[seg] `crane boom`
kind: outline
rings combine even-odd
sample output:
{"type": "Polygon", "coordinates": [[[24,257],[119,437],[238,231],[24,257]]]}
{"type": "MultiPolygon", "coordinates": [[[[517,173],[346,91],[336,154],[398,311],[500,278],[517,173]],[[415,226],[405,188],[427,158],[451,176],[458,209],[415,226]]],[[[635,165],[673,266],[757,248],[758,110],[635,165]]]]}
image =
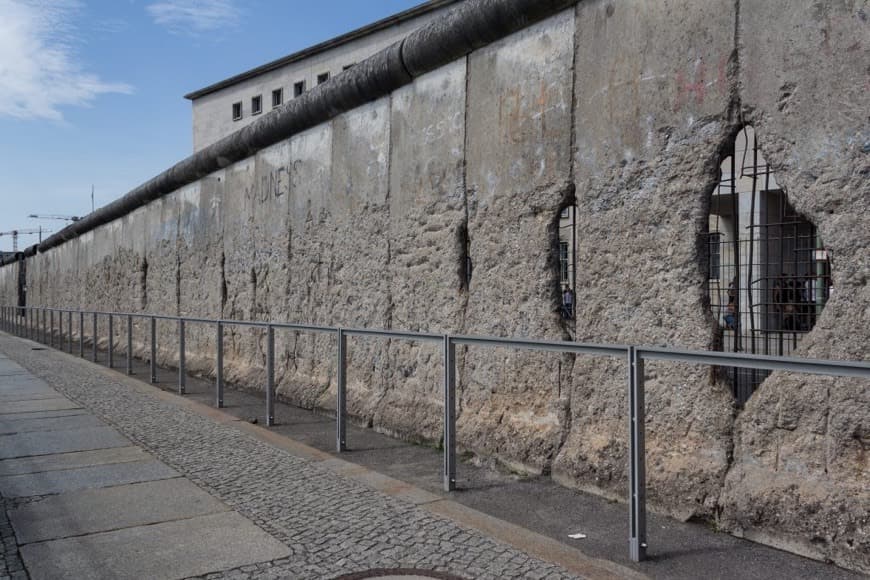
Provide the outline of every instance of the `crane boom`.
{"type": "Polygon", "coordinates": [[[50,230],[44,230],[41,228],[37,229],[27,229],[13,230],[4,232],[0,232],[0,236],[11,235],[13,240],[13,252],[18,252],[18,235],[26,235],[39,234],[41,239],[42,233],[50,233],[50,230]]]}
{"type": "Polygon", "coordinates": [[[38,219],[55,219],[69,221],[73,222],[78,221],[81,219],[79,216],[66,215],[48,214],[31,214],[27,217],[38,219]]]}

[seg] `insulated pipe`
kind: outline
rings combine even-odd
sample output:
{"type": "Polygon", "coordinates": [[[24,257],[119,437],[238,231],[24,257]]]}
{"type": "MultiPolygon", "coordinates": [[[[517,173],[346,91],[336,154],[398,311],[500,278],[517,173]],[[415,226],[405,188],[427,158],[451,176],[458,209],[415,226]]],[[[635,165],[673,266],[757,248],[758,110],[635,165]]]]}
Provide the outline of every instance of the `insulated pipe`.
{"type": "MultiPolygon", "coordinates": [[[[405,39],[390,46],[293,100],[287,102],[275,111],[192,155],[123,196],[57,232],[38,245],[38,251],[44,252],[113,220],[231,164],[251,156],[260,150],[366,103],[387,95],[422,75],[463,57],[471,52],[576,4],[579,0],[467,0],[440,17],[408,35],[405,39]]],[[[25,250],[25,255],[36,253],[37,245],[25,250]]]]}

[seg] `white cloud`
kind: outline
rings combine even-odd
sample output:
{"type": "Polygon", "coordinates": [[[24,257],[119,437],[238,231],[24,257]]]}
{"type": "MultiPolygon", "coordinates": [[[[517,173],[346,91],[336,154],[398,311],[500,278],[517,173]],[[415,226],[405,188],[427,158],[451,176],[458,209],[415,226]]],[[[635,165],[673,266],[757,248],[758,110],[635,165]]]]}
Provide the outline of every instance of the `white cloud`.
{"type": "Polygon", "coordinates": [[[164,0],[145,6],[147,10],[157,24],[164,26],[171,32],[178,34],[187,34],[196,35],[203,32],[208,32],[234,25],[239,17],[239,11],[234,4],[233,0],[164,0]]]}
{"type": "Polygon", "coordinates": [[[128,84],[104,82],[95,74],[85,71],[77,60],[74,48],[75,32],[72,22],[79,5],[74,0],[0,0],[0,116],[18,119],[41,119],[62,120],[61,106],[88,106],[102,93],[130,93],[132,89],[128,84]]]}

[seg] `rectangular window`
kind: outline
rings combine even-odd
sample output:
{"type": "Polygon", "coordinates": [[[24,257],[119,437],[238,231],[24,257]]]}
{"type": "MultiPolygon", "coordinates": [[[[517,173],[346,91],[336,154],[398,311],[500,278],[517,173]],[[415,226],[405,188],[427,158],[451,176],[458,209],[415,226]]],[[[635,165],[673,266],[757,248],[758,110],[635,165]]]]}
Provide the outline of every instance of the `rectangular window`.
{"type": "Polygon", "coordinates": [[[272,108],[280,106],[283,102],[283,89],[279,88],[272,91],[272,108]]]}
{"type": "Polygon", "coordinates": [[[232,117],[234,121],[240,120],[242,117],[242,102],[237,102],[232,104],[232,117]]]}
{"type": "Polygon", "coordinates": [[[317,75],[317,83],[318,85],[323,83],[327,81],[330,77],[329,72],[327,72],[317,75]]]}
{"type": "Polygon", "coordinates": [[[712,280],[720,280],[721,258],[722,233],[711,233],[709,236],[709,273],[708,277],[712,280]]]}
{"type": "Polygon", "coordinates": [[[256,96],[252,97],[251,104],[251,114],[254,115],[260,114],[262,111],[262,98],[261,94],[256,96]]]}
{"type": "Polygon", "coordinates": [[[299,81],[294,84],[294,98],[301,96],[305,91],[305,80],[299,81]]]}
{"type": "Polygon", "coordinates": [[[569,278],[568,257],[568,242],[560,242],[559,245],[560,273],[560,278],[562,283],[567,283],[569,278]]]}

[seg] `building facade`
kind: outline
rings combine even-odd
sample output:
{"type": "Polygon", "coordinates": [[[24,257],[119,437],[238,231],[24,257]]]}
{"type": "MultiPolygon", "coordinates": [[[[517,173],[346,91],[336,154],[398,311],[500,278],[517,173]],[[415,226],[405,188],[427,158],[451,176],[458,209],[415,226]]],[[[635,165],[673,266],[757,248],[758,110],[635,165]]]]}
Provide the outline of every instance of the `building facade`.
{"type": "Polygon", "coordinates": [[[460,0],[430,0],[410,9],[213,84],[185,95],[192,103],[194,153],[238,130],[300,95],[405,37],[411,32],[441,15],[460,0]]]}

